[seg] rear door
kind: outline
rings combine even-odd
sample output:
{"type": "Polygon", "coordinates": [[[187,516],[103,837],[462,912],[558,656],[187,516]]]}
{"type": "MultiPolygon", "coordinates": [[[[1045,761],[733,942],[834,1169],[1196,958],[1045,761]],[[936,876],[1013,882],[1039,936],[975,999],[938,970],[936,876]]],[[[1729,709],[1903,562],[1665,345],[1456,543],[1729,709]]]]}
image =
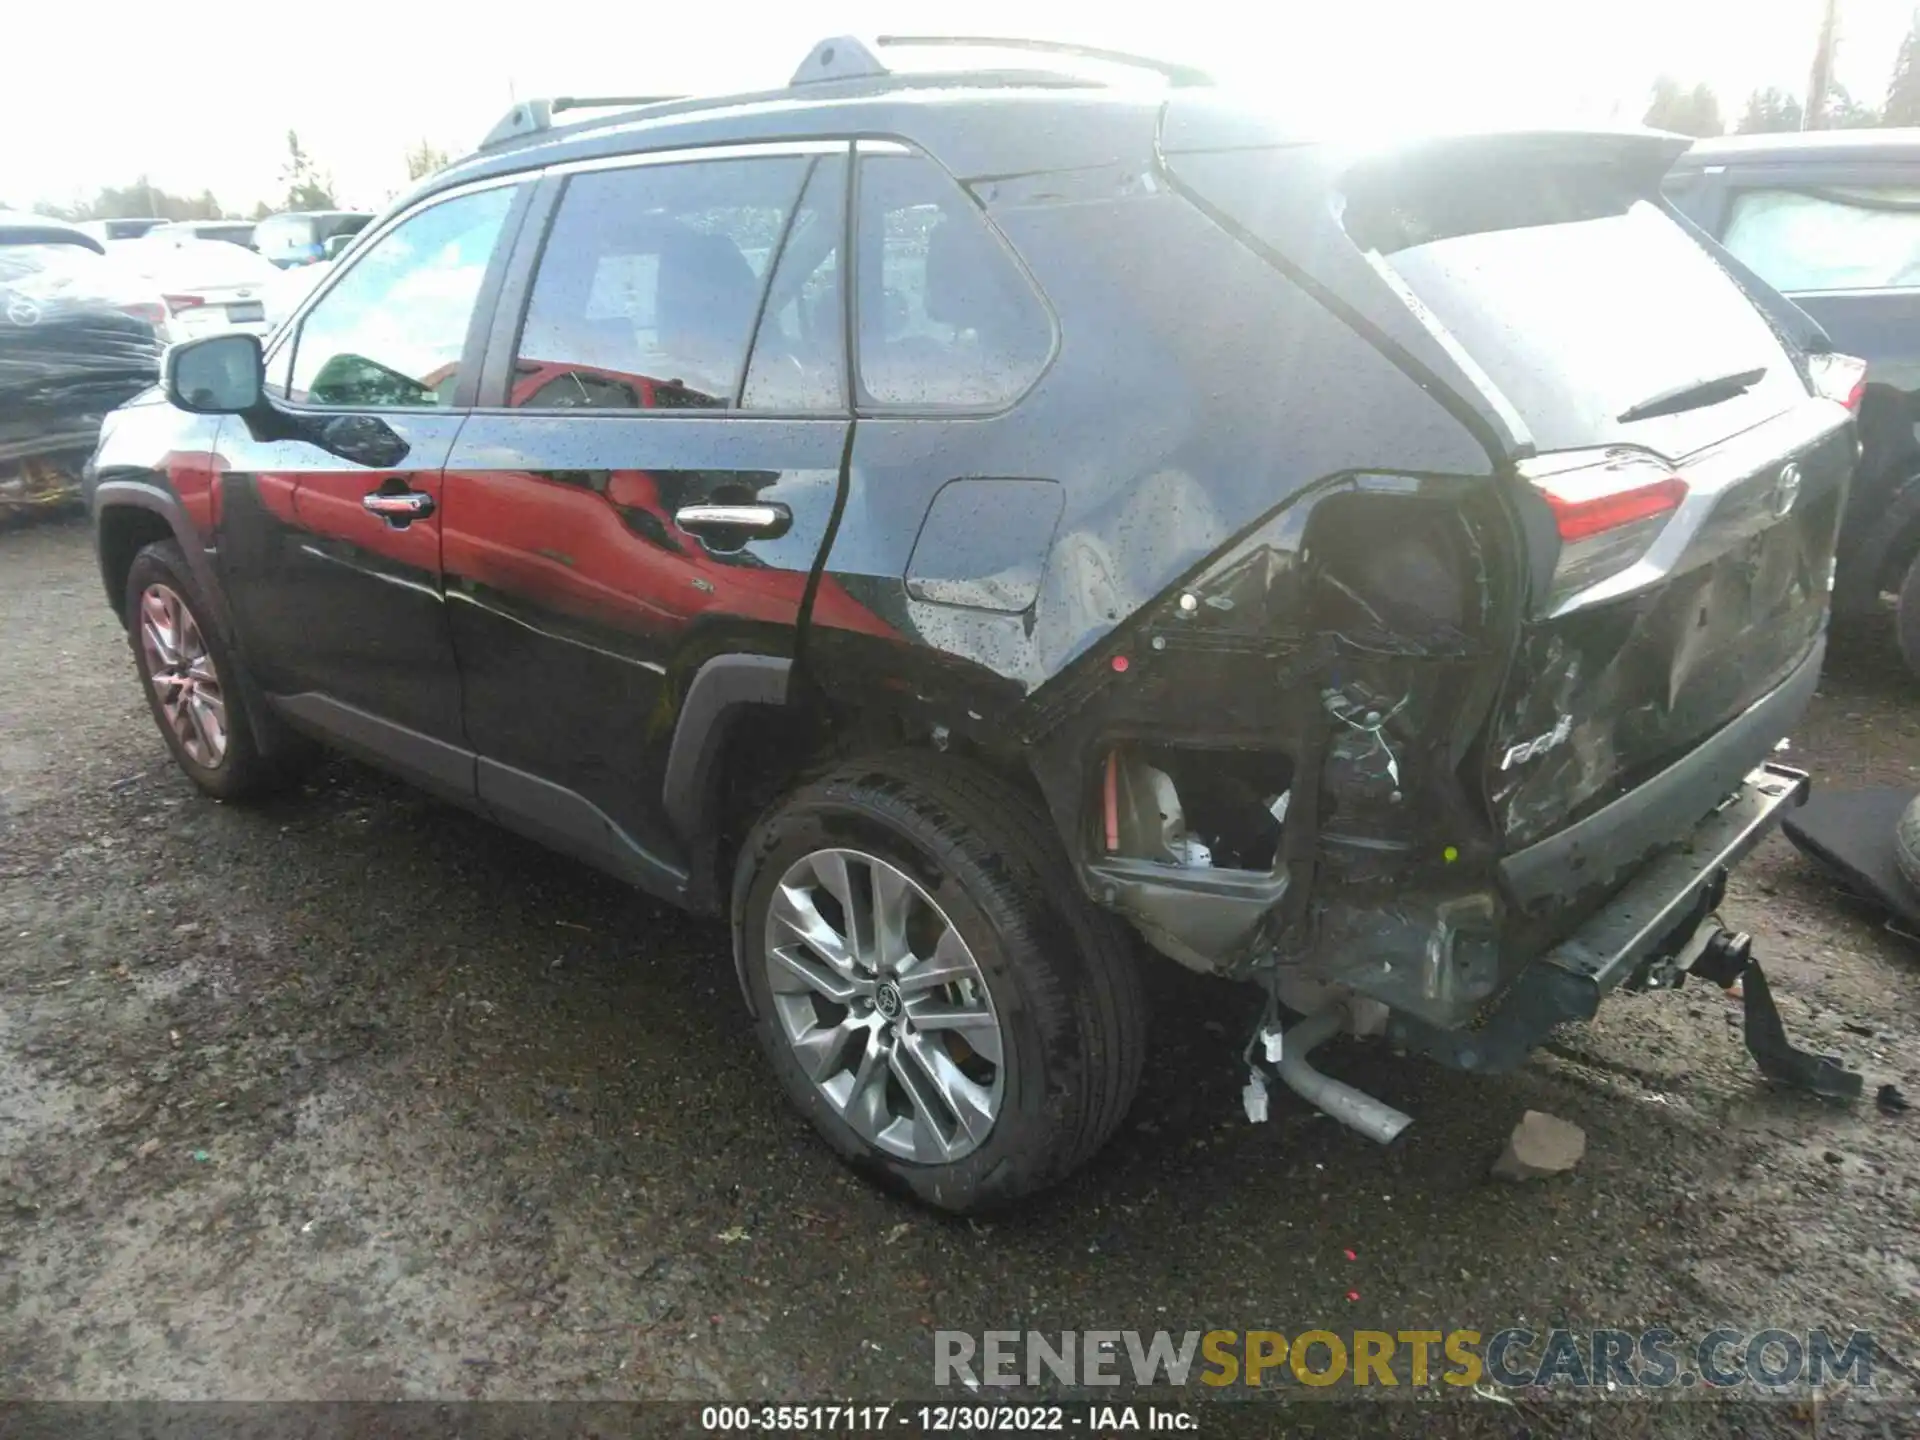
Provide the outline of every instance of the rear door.
{"type": "Polygon", "coordinates": [[[453,644],[464,683],[464,728],[480,758],[479,794],[507,820],[656,889],[674,890],[685,873],[682,841],[662,809],[663,776],[679,703],[700,665],[718,655],[792,657],[812,572],[833,515],[848,427],[840,253],[844,234],[847,144],[820,142],[729,149],[728,159],[659,154],[559,171],[543,183],[542,222],[528,224],[514,292],[501,305],[487,362],[487,399],[460,436],[448,463],[444,548],[453,644]]]}
{"type": "Polygon", "coordinates": [[[1920,471],[1920,165],[1812,166],[1728,167],[1717,235],[1725,247],[1820,323],[1836,349],[1868,361],[1868,389],[1860,411],[1865,453],[1847,523],[1840,598],[1864,608],[1876,603],[1881,577],[1870,559],[1856,574],[1846,568],[1856,554],[1875,558],[1894,535],[1882,535],[1895,494],[1920,471]]]}
{"type": "Polygon", "coordinates": [[[349,745],[373,751],[427,785],[467,796],[473,787],[460,722],[459,683],[440,585],[442,470],[471,402],[484,335],[481,296],[497,279],[523,187],[497,184],[435,200],[394,223],[325,291],[276,345],[268,365],[274,412],[261,420],[231,419],[220,428],[218,531],[219,555],[249,664],[282,708],[349,745]]]}
{"type": "Polygon", "coordinates": [[[1729,168],[1719,178],[1722,192],[1716,234],[1722,244],[1775,288],[1788,295],[1823,325],[1838,349],[1868,360],[1873,376],[1908,392],[1920,387],[1920,166],[1858,165],[1847,166],[1771,165],[1729,168]]]}

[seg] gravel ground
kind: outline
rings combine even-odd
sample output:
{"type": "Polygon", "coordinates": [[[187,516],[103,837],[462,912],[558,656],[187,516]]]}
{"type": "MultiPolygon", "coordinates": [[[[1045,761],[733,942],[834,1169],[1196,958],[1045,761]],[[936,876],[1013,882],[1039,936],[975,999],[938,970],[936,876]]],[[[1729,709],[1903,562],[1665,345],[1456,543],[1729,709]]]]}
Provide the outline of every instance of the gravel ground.
{"type": "MultiPolygon", "coordinates": [[[[796,1398],[930,1394],[932,1328],[1387,1328],[1552,1324],[1877,1330],[1883,1383],[1910,1392],[1920,1298],[1916,1275],[1920,1117],[1835,1108],[1766,1087],[1741,1048],[1736,1006],[1709,987],[1615,1000],[1512,1077],[1472,1079],[1358,1046],[1330,1047],[1327,1066],[1418,1117],[1395,1151],[1378,1150],[1281,1094],[1265,1127],[1244,1123],[1234,1058],[1250,1019],[1248,994],[1163,971],[1147,1084],[1122,1134],[1080,1178],[1013,1216],[966,1224],[934,1218],[852,1180],[787,1110],[751,1043],[720,927],[680,916],[607,879],[345,761],[328,763],[299,795],[258,810],[210,803],[175,772],[147,715],[124,639],[103,601],[83,526],[50,523],[0,538],[0,1041],[0,1398],[796,1398]],[[1485,1180],[1508,1129],[1530,1107],[1585,1126],[1589,1153],[1573,1174],[1517,1188],[1485,1180]]],[[[1726,912],[1756,937],[1792,1035],[1918,1097],[1915,954],[1775,837],[1742,871],[1726,912]]],[[[1920,785],[1915,689],[1877,639],[1841,644],[1794,752],[1824,783],[1920,785]]],[[[1686,1433],[1707,1433],[1715,1406],[1681,1405],[1686,1433]]]]}

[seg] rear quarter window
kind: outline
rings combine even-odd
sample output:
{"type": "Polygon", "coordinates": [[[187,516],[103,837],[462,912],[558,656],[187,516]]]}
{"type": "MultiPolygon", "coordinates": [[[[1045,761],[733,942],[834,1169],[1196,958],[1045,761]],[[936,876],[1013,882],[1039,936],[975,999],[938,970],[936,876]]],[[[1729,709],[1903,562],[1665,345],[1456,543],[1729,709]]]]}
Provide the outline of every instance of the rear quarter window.
{"type": "Polygon", "coordinates": [[[1052,319],[1006,246],[965,193],[937,166],[921,156],[863,156],[858,184],[859,292],[857,329],[858,371],[866,398],[875,405],[915,408],[996,407],[1012,403],[1034,382],[1052,356],[1052,319]]]}

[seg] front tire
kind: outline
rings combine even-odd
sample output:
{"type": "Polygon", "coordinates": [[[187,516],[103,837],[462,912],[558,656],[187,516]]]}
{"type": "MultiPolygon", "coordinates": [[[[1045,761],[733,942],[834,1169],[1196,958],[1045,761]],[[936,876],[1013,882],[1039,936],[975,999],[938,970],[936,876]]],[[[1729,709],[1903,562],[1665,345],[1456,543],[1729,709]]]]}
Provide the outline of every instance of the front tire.
{"type": "Polygon", "coordinates": [[[1045,815],[1026,795],[954,758],[905,753],[848,764],[801,788],[762,819],[741,851],[732,892],[735,935],[763,1049],[785,1091],[832,1146],[858,1169],[943,1211],[971,1212],[1003,1205],[1060,1180],[1092,1155],[1118,1126],[1136,1090],[1145,1051],[1145,1005],[1131,939],[1119,922],[1081,897],[1045,815]]]}
{"type": "Polygon", "coordinates": [[[178,766],[203,792],[225,801],[255,798],[286,786],[297,774],[294,749],[276,759],[260,751],[244,712],[238,688],[238,664],[215,625],[179,545],[169,540],[149,544],[137,554],[128,574],[125,617],[134,656],[154,719],[178,766]]]}

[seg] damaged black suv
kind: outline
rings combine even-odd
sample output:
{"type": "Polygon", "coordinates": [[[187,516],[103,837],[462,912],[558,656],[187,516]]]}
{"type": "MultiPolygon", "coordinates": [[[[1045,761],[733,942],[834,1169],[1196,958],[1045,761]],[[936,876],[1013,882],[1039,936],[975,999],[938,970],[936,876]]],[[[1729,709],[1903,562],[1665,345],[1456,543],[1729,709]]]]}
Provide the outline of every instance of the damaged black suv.
{"type": "Polygon", "coordinates": [[[1822,657],[1834,539],[1856,447],[1845,399],[1820,394],[1819,331],[1664,207],[1659,181],[1683,142],[1648,132],[1441,137],[1362,153],[1309,141],[1169,65],[1143,87],[1029,69],[901,75],[856,41],[830,40],[777,93],[648,104],[560,126],[551,104],[519,105],[481,149],[396,205],[268,343],[225,335],[173,348],[164,387],[113,415],[87,477],[102,569],[167,744],[204,791],[235,799],[288,780],[318,741],[354,753],[697,911],[730,916],[739,983],[778,1081],[838,1152],[942,1208],[998,1204],[1062,1177],[1098,1149],[1128,1108],[1146,1050],[1138,939],[1182,965],[1265,988],[1248,1108],[1273,1078],[1383,1141],[1408,1118],[1311,1068],[1307,1051],[1344,1028],[1477,1072],[1512,1068],[1554,1023],[1589,1016],[1610,987],[1669,979],[1698,956],[1725,874],[1805,787],[1769,757],[1811,696],[1822,657]]]}

